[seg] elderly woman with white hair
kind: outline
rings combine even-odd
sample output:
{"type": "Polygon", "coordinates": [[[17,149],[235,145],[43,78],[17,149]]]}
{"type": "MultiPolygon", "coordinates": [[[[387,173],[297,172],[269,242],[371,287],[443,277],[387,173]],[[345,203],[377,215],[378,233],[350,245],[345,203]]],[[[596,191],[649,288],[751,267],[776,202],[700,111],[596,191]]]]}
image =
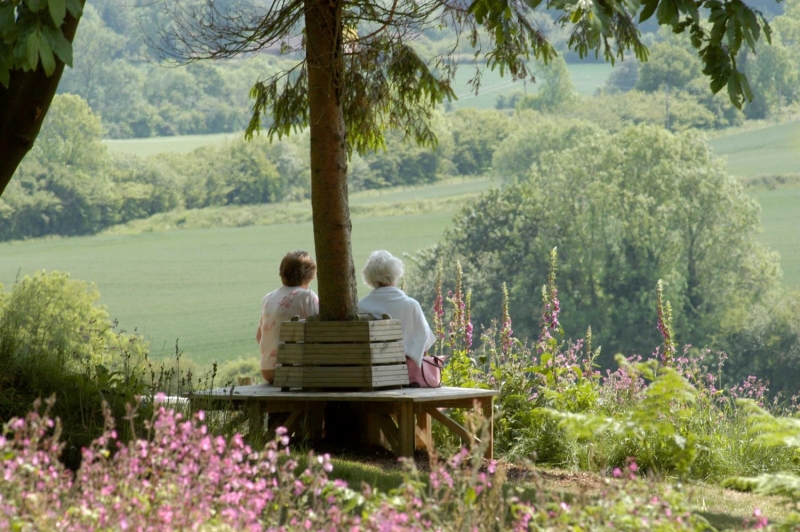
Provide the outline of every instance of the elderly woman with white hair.
{"type": "Polygon", "coordinates": [[[394,319],[399,319],[402,325],[403,341],[406,356],[416,362],[421,367],[423,356],[435,341],[435,337],[422,311],[420,304],[414,299],[408,296],[396,286],[404,274],[403,262],[385,250],[378,250],[371,254],[362,272],[364,283],[374,289],[358,302],[359,312],[372,314],[378,317],[386,313],[394,319]]]}

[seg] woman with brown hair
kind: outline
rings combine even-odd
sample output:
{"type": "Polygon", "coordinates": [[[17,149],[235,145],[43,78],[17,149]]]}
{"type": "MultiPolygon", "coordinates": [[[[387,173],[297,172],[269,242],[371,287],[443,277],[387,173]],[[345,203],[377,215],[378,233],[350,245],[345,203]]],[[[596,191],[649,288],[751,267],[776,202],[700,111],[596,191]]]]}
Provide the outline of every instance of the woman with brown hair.
{"type": "Polygon", "coordinates": [[[286,253],[280,265],[280,275],[283,286],[265,296],[262,301],[261,319],[256,334],[256,339],[260,346],[261,358],[261,372],[264,379],[270,384],[274,382],[281,323],[298,315],[302,320],[319,312],[319,297],[307,287],[315,277],[317,266],[310,254],[302,250],[286,253]]]}

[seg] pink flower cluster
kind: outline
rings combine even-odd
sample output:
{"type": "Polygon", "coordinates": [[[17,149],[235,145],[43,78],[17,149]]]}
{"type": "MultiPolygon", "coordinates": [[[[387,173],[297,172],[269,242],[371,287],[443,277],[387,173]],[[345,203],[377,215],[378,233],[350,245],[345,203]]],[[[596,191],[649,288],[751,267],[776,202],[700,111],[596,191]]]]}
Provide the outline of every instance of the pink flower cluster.
{"type": "MultiPolygon", "coordinates": [[[[82,531],[105,530],[167,531],[196,529],[200,525],[222,526],[238,530],[341,530],[360,525],[360,516],[340,509],[346,489],[338,483],[328,481],[326,474],[332,467],[328,456],[308,456],[303,470],[289,454],[288,438],[283,431],[261,451],[254,451],[238,434],[229,440],[209,434],[202,411],[189,418],[161,407],[147,424],[147,437],[133,440],[126,444],[119,441],[109,414],[105,433],[84,450],[82,465],[74,474],[64,468],[58,460],[60,449],[58,423],[39,413],[37,408],[24,419],[16,419],[7,425],[6,434],[0,441],[0,455],[5,457],[0,470],[0,530],[18,529],[82,531]]],[[[136,414],[136,409],[130,409],[131,420],[136,414]]]]}
{"type": "MultiPolygon", "coordinates": [[[[107,418],[106,432],[84,451],[82,467],[73,475],[58,462],[60,424],[41,413],[38,405],[26,418],[9,421],[0,440],[0,530],[57,530],[80,532],[103,530],[165,531],[202,529],[260,531],[342,531],[511,530],[572,529],[577,525],[602,528],[634,515],[637,524],[666,524],[660,530],[697,530],[691,515],[668,498],[637,477],[635,462],[627,466],[629,477],[609,485],[609,491],[595,501],[570,504],[544,489],[537,489],[536,505],[522,500],[504,485],[506,473],[493,462],[483,461],[478,454],[462,450],[447,461],[433,463],[425,481],[409,460],[402,486],[385,494],[365,484],[360,494],[349,489],[344,481],[327,479],[333,467],[328,456],[307,455],[304,461],[295,460],[288,450],[288,438],[283,430],[259,452],[251,448],[237,434],[229,440],[209,433],[202,412],[188,417],[161,407],[147,425],[147,435],[124,444],[118,440],[110,414],[107,418]]],[[[130,408],[129,422],[138,412],[130,408]]]]}

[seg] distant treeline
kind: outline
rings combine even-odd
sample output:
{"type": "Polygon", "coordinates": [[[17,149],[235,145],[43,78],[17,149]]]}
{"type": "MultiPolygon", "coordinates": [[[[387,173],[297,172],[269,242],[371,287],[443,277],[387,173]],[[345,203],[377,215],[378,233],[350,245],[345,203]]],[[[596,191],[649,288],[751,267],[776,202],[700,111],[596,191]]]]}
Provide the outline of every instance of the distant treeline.
{"type": "MultiPolygon", "coordinates": [[[[263,53],[232,60],[203,61],[175,68],[159,59],[157,49],[161,28],[170,24],[159,10],[159,2],[122,3],[111,0],[94,0],[87,5],[76,39],[74,67],[66,70],[59,91],[81,96],[102,119],[107,139],[235,132],[246,128],[251,110],[248,90],[257,81],[295,64],[295,58],[274,53],[263,53]]],[[[649,61],[641,66],[631,55],[617,65],[598,101],[577,98],[561,58],[550,65],[536,68],[535,94],[527,96],[522,92],[498,95],[497,108],[529,108],[607,122],[616,119],[629,123],[658,123],[672,130],[721,128],[740,123],[743,118],[766,118],[798,100],[800,61],[800,0],[787,1],[784,15],[780,5],[768,0],[753,3],[771,18],[775,35],[771,46],[760,42],[757,54],[743,54],[737,59],[747,74],[756,99],[744,108],[744,115],[731,105],[724,90],[715,96],[710,92],[707,78],[701,72],[703,66],[684,37],[653,33],[646,35],[645,40],[652,43],[649,61]]],[[[415,51],[424,58],[457,45],[453,32],[445,28],[437,32],[427,31],[414,42],[415,51]]],[[[565,46],[570,34],[553,22],[551,15],[544,11],[538,15],[542,30],[566,59],[578,60],[565,46]]],[[[470,70],[472,53],[462,41],[458,53],[466,59],[461,69],[470,70]]],[[[656,30],[644,24],[642,31],[656,30]]],[[[230,3],[217,1],[217,8],[230,3]]]]}
{"type": "MultiPolygon", "coordinates": [[[[263,137],[250,142],[239,139],[216,146],[206,146],[186,155],[164,154],[148,158],[110,153],[102,142],[103,125],[84,100],[75,95],[57,95],[35,146],[19,168],[0,201],[0,241],[54,235],[82,235],[96,233],[110,226],[168,211],[230,205],[262,204],[308,198],[310,189],[308,136],[302,134],[287,140],[271,143],[263,137]]],[[[387,148],[362,156],[355,154],[349,164],[351,190],[429,183],[447,176],[482,174],[489,169],[494,148],[510,131],[511,122],[504,112],[465,110],[438,120],[439,148],[434,150],[420,148],[395,134],[387,135],[387,148]],[[480,134],[491,129],[492,139],[480,134]]]]}

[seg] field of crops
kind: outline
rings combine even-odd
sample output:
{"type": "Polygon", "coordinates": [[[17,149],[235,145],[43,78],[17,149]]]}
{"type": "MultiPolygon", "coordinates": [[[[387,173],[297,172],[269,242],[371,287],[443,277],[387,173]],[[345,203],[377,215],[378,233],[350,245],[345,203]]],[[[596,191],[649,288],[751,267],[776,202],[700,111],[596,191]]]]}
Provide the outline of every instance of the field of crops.
{"type": "Polygon", "coordinates": [[[729,172],[735,176],[746,177],[792,173],[800,173],[800,121],[795,121],[755,130],[747,131],[718,137],[710,140],[709,144],[717,155],[727,157],[729,172]]]}
{"type": "MultiPolygon", "coordinates": [[[[514,82],[507,76],[501,77],[498,71],[485,70],[481,78],[481,86],[477,95],[473,93],[467,83],[474,74],[474,69],[470,69],[468,65],[464,65],[459,69],[455,84],[458,100],[451,103],[453,109],[473,107],[484,109],[494,108],[497,100],[498,96],[520,91],[535,93],[537,89],[536,85],[530,82],[526,84],[521,81],[514,82]]],[[[578,93],[585,96],[593,96],[598,89],[604,86],[607,79],[613,68],[608,63],[567,63],[573,85],[578,93]]]]}
{"type": "Polygon", "coordinates": [[[759,192],[754,195],[762,207],[762,221],[765,231],[761,238],[774,250],[780,253],[782,266],[784,273],[784,284],[800,288],[800,188],[780,189],[759,192]]]}
{"type": "MultiPolygon", "coordinates": [[[[0,284],[10,287],[19,272],[22,276],[43,269],[69,272],[73,278],[94,281],[102,295],[101,301],[126,330],[136,329],[150,339],[154,356],[169,355],[174,349],[176,339],[183,351],[200,363],[258,354],[254,336],[259,317],[261,297],[279,285],[278,264],[285,251],[300,248],[314,250],[311,224],[306,222],[251,227],[148,232],[132,235],[109,235],[64,239],[46,239],[0,244],[0,284]]],[[[453,211],[422,215],[354,217],[353,242],[356,267],[358,272],[372,250],[387,249],[395,254],[412,253],[437,242],[452,219],[453,211]]],[[[491,186],[489,180],[481,179],[413,189],[409,188],[379,193],[357,193],[352,198],[355,205],[405,201],[417,198],[443,198],[478,192],[491,186]]],[[[363,295],[369,290],[361,283],[358,291],[363,295]]]]}

